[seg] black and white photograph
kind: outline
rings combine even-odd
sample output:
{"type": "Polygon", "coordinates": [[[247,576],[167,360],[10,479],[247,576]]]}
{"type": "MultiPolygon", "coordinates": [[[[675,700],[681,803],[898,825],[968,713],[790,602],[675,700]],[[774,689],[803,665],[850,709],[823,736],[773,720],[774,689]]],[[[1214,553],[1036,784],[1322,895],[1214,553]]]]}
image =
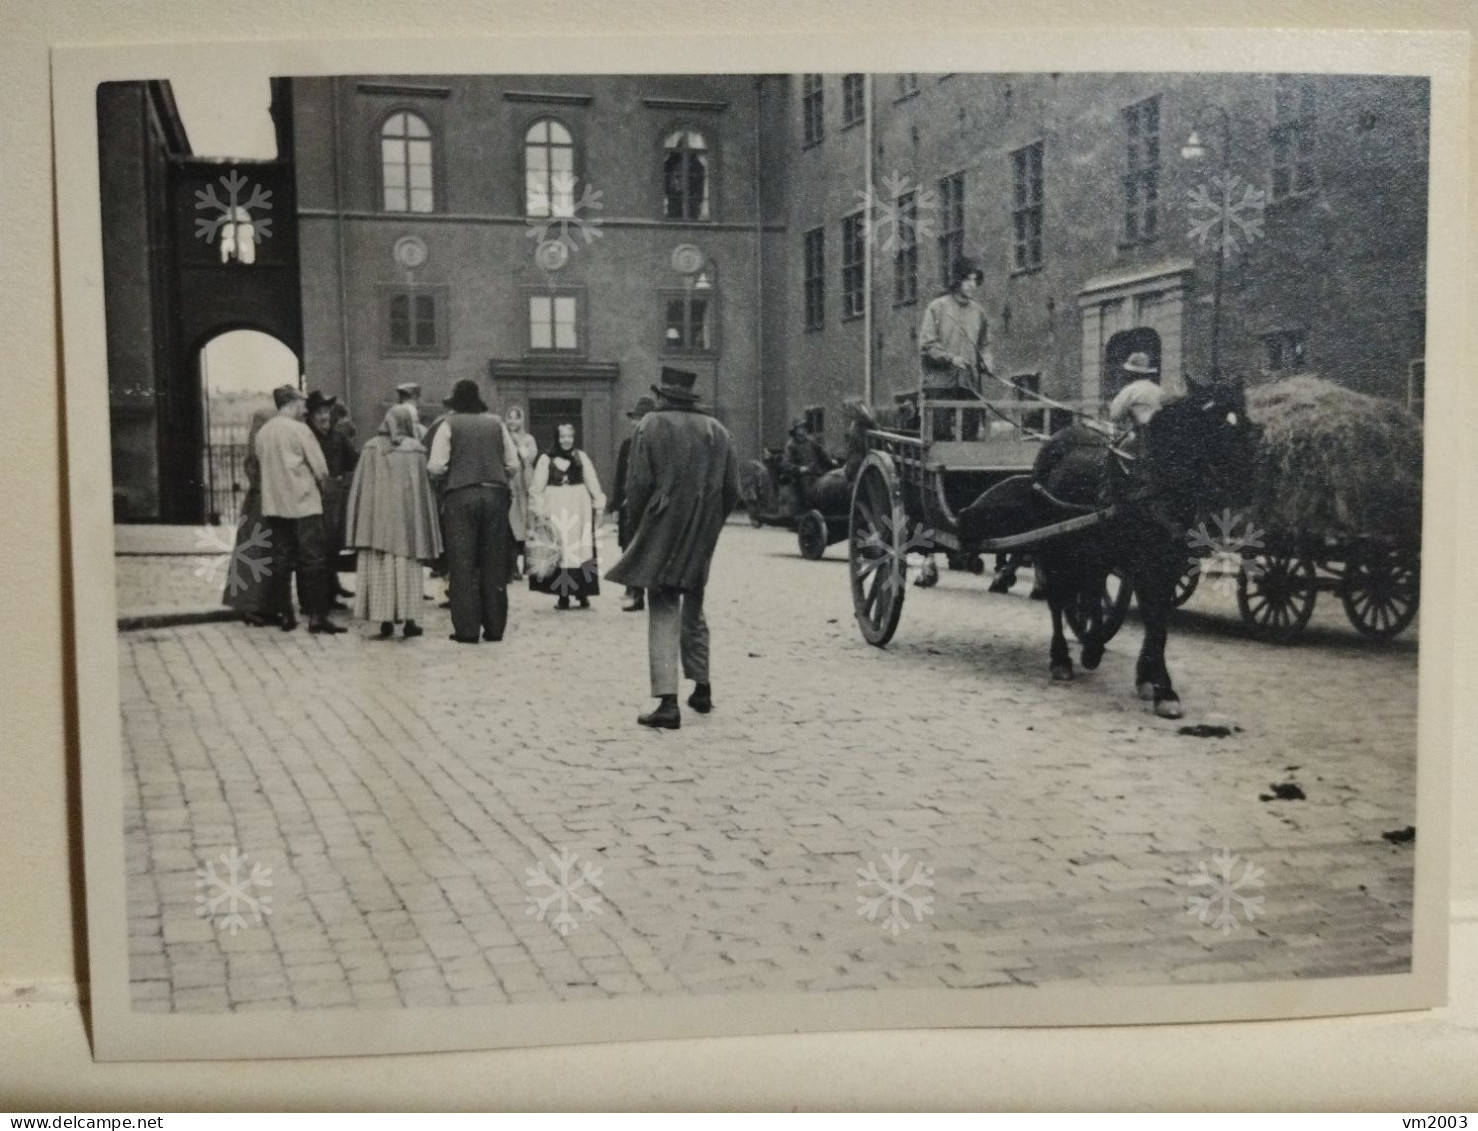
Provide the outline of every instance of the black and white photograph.
{"type": "Polygon", "coordinates": [[[112,571],[112,620],[90,625],[104,718],[84,759],[94,999],[106,1058],[377,1051],[719,1032],[854,1026],[1180,1020],[1400,1008],[1441,1002],[1441,938],[1421,937],[1418,888],[1441,881],[1446,828],[1418,818],[1419,656],[1442,605],[1423,601],[1423,540],[1442,519],[1422,489],[1433,215],[1433,78],[1426,73],[1171,68],[1150,54],[1128,69],[732,73],[659,70],[159,72],[94,82],[85,250],[100,273],[68,306],[95,319],[100,368],[68,367],[73,456],[96,462],[86,536],[112,571]],[[224,1036],[251,1022],[281,1039],[258,1047],[224,1036]]]}

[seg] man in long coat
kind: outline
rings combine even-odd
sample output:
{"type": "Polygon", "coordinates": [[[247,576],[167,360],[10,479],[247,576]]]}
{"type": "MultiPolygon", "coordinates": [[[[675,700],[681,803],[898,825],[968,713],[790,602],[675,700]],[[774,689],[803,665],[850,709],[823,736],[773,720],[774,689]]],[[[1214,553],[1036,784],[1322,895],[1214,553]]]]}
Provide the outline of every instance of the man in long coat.
{"type": "MultiPolygon", "coordinates": [[[[623,552],[630,543],[635,525],[635,517],[631,514],[627,505],[627,479],[635,427],[645,416],[657,407],[653,397],[643,395],[639,397],[627,415],[633,422],[633,435],[623,439],[618,452],[613,490],[607,508],[616,514],[618,526],[618,546],[623,552]]],[[[640,588],[628,587],[622,610],[629,612],[643,611],[645,607],[644,591],[640,588]]]]}
{"type": "Polygon", "coordinates": [[[685,675],[697,685],[687,704],[702,714],[713,707],[709,669],[709,632],[702,608],[710,564],[722,527],[739,499],[738,465],[728,432],[715,418],[698,408],[694,373],[663,367],[661,386],[653,386],[659,406],[639,422],[633,440],[626,480],[626,508],[637,526],[623,555],[607,576],[610,581],[647,591],[649,625],[649,658],[652,693],[660,702],[653,711],[638,716],[640,725],[677,730],[682,722],[677,702],[679,657],[685,675]]]}

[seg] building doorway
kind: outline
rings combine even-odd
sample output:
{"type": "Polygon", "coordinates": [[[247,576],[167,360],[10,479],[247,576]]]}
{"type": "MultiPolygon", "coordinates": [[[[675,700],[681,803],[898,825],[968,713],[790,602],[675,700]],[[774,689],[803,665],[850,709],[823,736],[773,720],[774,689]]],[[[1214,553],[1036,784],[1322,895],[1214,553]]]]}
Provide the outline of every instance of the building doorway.
{"type": "Polygon", "coordinates": [[[585,433],[582,398],[569,398],[529,397],[526,429],[537,442],[541,452],[550,451],[556,444],[558,426],[563,423],[572,423],[575,427],[575,446],[583,449],[585,445],[585,433]]]}
{"type": "Polygon", "coordinates": [[[261,409],[274,409],[271,390],[284,384],[301,385],[299,361],[291,349],[270,335],[252,330],[235,330],[214,337],[199,351],[196,362],[201,384],[201,433],[206,440],[201,450],[200,476],[205,520],[210,524],[236,525],[248,486],[244,460],[253,417],[261,409]]]}
{"type": "Polygon", "coordinates": [[[1154,379],[1158,383],[1163,376],[1161,338],[1154,329],[1147,327],[1137,327],[1114,334],[1106,344],[1101,396],[1104,401],[1111,401],[1128,381],[1135,378],[1121,371],[1123,364],[1133,353],[1145,353],[1157,373],[1154,379]]]}

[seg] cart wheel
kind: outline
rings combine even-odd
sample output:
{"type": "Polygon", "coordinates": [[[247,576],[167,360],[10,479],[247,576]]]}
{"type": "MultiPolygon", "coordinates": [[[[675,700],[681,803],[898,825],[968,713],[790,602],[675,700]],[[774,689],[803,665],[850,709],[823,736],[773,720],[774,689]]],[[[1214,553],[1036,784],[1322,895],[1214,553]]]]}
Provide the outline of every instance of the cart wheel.
{"type": "MultiPolygon", "coordinates": [[[[1106,643],[1113,638],[1122,627],[1132,600],[1132,588],[1118,570],[1109,573],[1100,596],[1102,643],[1106,643]]],[[[1084,640],[1091,612],[1091,597],[1081,593],[1075,602],[1069,604],[1064,610],[1064,615],[1071,630],[1080,643],[1084,640]]]]}
{"type": "Polygon", "coordinates": [[[1349,620],[1362,635],[1375,640],[1391,640],[1410,625],[1417,614],[1419,602],[1419,561],[1413,553],[1370,544],[1354,547],[1345,565],[1340,595],[1349,620]]]}
{"type": "Polygon", "coordinates": [[[906,590],[906,555],[911,522],[904,512],[893,460],[881,453],[871,452],[860,471],[852,495],[849,535],[849,572],[855,615],[865,641],[880,648],[890,641],[898,625],[906,590]]]}
{"type": "Polygon", "coordinates": [[[1279,553],[1269,553],[1247,558],[1237,576],[1237,603],[1242,619],[1264,638],[1274,643],[1290,643],[1303,632],[1312,614],[1318,591],[1317,573],[1312,560],[1279,553]]]}
{"type": "Polygon", "coordinates": [[[1184,605],[1197,590],[1201,576],[1200,562],[1190,566],[1177,582],[1172,598],[1173,606],[1178,608],[1184,605]]]}
{"type": "Polygon", "coordinates": [[[806,560],[818,560],[824,556],[828,543],[825,517],[817,509],[803,512],[796,521],[796,529],[800,553],[806,560]]]}

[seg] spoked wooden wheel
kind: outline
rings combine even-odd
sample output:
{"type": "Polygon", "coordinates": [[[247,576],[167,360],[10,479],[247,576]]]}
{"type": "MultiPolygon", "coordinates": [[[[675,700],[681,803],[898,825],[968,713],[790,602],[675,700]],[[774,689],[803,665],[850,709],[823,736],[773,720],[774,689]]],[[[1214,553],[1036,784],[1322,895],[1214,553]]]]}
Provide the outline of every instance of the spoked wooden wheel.
{"type": "Polygon", "coordinates": [[[1303,632],[1313,612],[1318,590],[1318,580],[1314,563],[1309,559],[1278,553],[1268,553],[1246,558],[1238,574],[1237,585],[1237,603],[1242,619],[1267,640],[1277,643],[1290,643],[1303,632]]]}
{"type": "Polygon", "coordinates": [[[911,523],[904,512],[896,473],[891,458],[876,452],[870,454],[859,472],[852,495],[849,535],[849,572],[855,615],[863,636],[872,646],[883,647],[890,641],[898,625],[906,589],[906,556],[911,523]]]}
{"type": "Polygon", "coordinates": [[[1197,590],[1201,576],[1200,562],[1187,567],[1176,584],[1172,599],[1173,606],[1178,608],[1184,605],[1197,590]]]}
{"type": "MultiPolygon", "coordinates": [[[[1100,610],[1101,642],[1105,644],[1115,636],[1123,624],[1132,600],[1132,588],[1119,571],[1115,570],[1108,575],[1103,589],[1099,595],[1100,610]]],[[[1071,630],[1081,643],[1085,640],[1092,609],[1092,597],[1086,594],[1079,594],[1078,598],[1064,609],[1064,615],[1071,630]]]]}
{"type": "Polygon", "coordinates": [[[1418,610],[1419,563],[1415,554],[1367,543],[1355,547],[1346,563],[1341,588],[1342,601],[1349,620],[1361,634],[1375,640],[1391,640],[1409,626],[1415,618],[1418,610]]]}
{"type": "Polygon", "coordinates": [[[808,560],[818,560],[824,556],[828,544],[826,519],[819,511],[814,509],[802,513],[796,520],[796,529],[799,548],[801,555],[808,560]]]}

